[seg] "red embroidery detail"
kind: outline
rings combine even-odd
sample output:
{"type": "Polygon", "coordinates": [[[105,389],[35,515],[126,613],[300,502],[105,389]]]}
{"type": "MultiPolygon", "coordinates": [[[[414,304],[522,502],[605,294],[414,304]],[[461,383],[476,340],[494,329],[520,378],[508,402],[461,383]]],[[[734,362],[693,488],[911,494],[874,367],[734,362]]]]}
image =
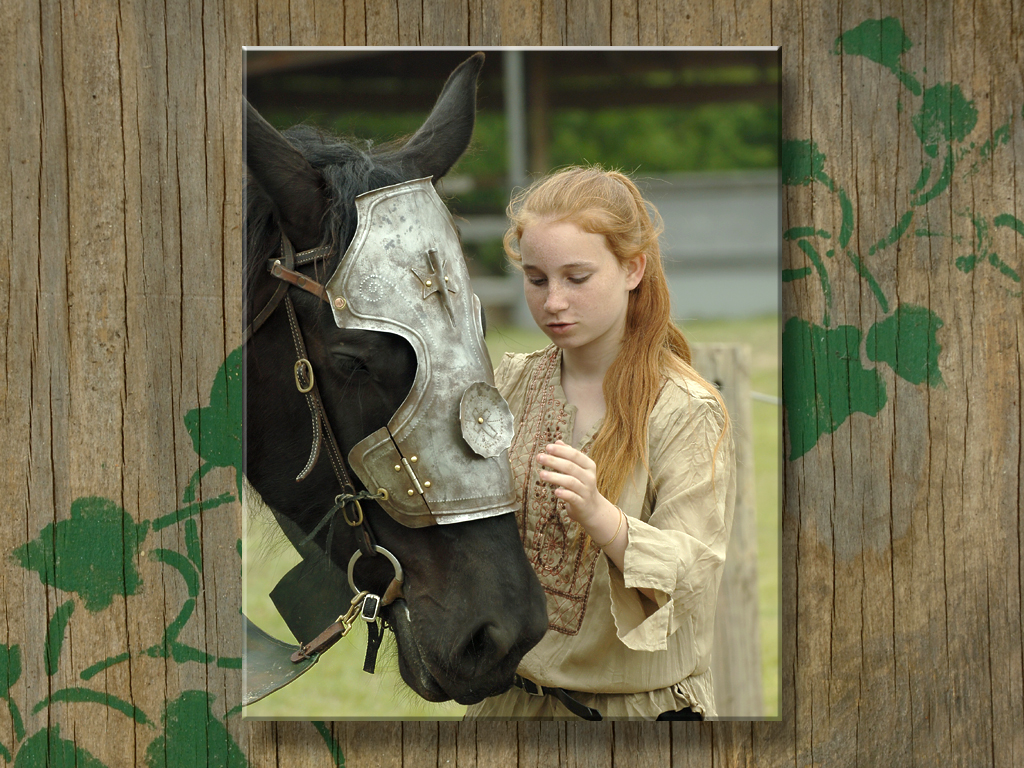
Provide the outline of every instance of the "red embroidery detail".
{"type": "Polygon", "coordinates": [[[568,417],[564,405],[555,395],[553,377],[560,364],[559,350],[555,347],[547,357],[539,361],[530,379],[510,453],[519,506],[517,518],[526,553],[547,593],[549,628],[568,635],[577,635],[582,624],[600,550],[593,546],[584,547],[586,536],[581,526],[569,518],[564,503],[554,495],[554,486],[539,480],[535,458],[545,445],[562,438],[566,443],[568,417]]]}

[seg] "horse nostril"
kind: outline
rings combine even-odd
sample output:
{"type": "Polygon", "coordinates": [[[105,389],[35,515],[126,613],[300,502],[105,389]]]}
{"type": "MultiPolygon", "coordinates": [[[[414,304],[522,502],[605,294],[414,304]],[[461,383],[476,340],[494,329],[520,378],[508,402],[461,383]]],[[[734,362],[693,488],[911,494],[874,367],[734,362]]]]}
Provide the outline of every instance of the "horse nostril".
{"type": "Polygon", "coordinates": [[[496,662],[508,655],[514,644],[508,633],[492,622],[488,621],[481,624],[471,635],[462,650],[462,657],[467,660],[496,662]]]}

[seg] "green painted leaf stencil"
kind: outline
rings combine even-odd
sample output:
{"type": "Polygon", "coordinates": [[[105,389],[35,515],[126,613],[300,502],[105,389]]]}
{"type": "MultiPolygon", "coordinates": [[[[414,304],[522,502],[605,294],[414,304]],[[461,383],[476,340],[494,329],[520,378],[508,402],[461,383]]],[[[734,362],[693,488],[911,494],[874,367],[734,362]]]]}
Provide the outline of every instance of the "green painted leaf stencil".
{"type": "Polygon", "coordinates": [[[243,752],[228,732],[223,722],[217,719],[211,710],[212,696],[204,691],[189,690],[184,692],[175,700],[168,702],[164,717],[164,733],[152,741],[146,751],[145,759],[147,768],[205,768],[212,765],[221,768],[245,768],[248,764],[243,752]]]}
{"type": "Polygon", "coordinates": [[[887,401],[885,385],[878,373],[861,366],[859,351],[862,334],[857,327],[846,325],[833,329],[822,328],[795,317],[786,322],[782,337],[783,397],[791,445],[790,460],[800,457],[813,447],[822,435],[832,433],[855,412],[876,416],[887,401]]]}
{"type": "Polygon", "coordinates": [[[190,410],[184,415],[184,423],[192,441],[194,450],[204,463],[191,478],[183,500],[187,502],[194,500],[195,487],[201,477],[215,467],[235,468],[239,499],[242,492],[242,432],[243,410],[242,376],[244,347],[239,347],[229,354],[216,373],[210,392],[209,405],[190,410]]]}
{"type": "Polygon", "coordinates": [[[125,597],[136,594],[142,586],[135,564],[138,552],[149,528],[148,521],[136,524],[126,512],[110,500],[98,497],[82,497],[71,503],[71,518],[44,527],[37,538],[14,551],[13,556],[24,568],[37,572],[43,584],[80,595],[88,612],[98,612],[110,606],[115,596],[125,597]]]}

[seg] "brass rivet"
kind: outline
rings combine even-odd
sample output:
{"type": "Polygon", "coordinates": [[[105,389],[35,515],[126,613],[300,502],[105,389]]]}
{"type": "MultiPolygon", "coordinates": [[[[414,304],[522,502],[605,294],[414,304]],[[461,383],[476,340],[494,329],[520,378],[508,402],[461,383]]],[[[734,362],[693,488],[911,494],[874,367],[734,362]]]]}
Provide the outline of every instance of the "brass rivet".
{"type": "Polygon", "coordinates": [[[431,482],[429,481],[425,481],[423,484],[425,488],[430,488],[431,486],[431,482]]]}
{"type": "Polygon", "coordinates": [[[449,277],[447,276],[444,277],[445,282],[449,282],[449,277]]]}
{"type": "Polygon", "coordinates": [[[337,297],[334,301],[334,307],[339,310],[343,310],[346,306],[346,301],[344,297],[337,297]]]}
{"type": "Polygon", "coordinates": [[[412,463],[416,463],[418,461],[418,457],[416,456],[412,456],[410,460],[411,460],[412,463]]]}
{"type": "Polygon", "coordinates": [[[400,472],[402,468],[401,465],[395,465],[394,468],[396,472],[400,472]]]}
{"type": "Polygon", "coordinates": [[[431,280],[427,280],[425,284],[427,287],[431,287],[432,286],[432,282],[431,280]]]}
{"type": "Polygon", "coordinates": [[[478,417],[478,423],[483,424],[484,422],[484,418],[482,417],[478,417]]]}
{"type": "Polygon", "coordinates": [[[415,494],[414,490],[410,489],[407,492],[410,497],[415,495],[415,494]]]}

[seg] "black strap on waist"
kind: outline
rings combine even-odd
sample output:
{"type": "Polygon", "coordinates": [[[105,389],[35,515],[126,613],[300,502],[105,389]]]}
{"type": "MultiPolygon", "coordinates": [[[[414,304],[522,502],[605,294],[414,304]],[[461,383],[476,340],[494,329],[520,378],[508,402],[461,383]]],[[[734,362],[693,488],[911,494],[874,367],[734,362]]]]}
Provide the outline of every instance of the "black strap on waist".
{"type": "Polygon", "coordinates": [[[564,689],[539,685],[531,680],[521,677],[517,673],[514,677],[514,685],[531,695],[547,695],[554,696],[573,714],[583,719],[591,721],[599,721],[603,719],[601,713],[597,710],[586,706],[571,696],[571,692],[564,689]]]}

